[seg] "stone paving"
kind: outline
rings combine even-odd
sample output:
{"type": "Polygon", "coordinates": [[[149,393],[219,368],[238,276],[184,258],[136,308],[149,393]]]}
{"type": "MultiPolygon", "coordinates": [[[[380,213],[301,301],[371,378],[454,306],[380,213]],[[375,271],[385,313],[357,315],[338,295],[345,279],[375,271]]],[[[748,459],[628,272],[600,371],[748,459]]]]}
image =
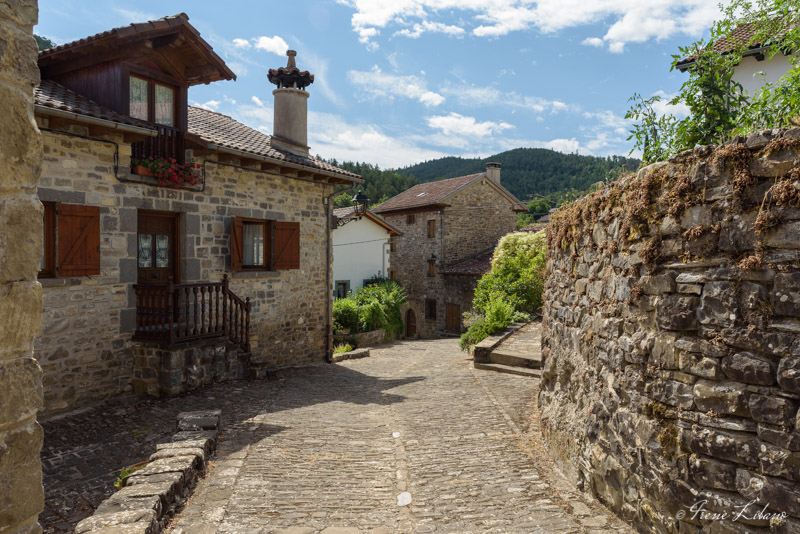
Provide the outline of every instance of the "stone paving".
{"type": "Polygon", "coordinates": [[[174,534],[236,533],[311,534],[446,532],[594,533],[633,532],[613,515],[574,488],[558,474],[543,452],[534,409],[538,380],[472,369],[470,359],[458,349],[455,339],[399,342],[373,351],[371,358],[284,372],[260,397],[241,407],[223,424],[217,459],[173,524],[174,534]]]}

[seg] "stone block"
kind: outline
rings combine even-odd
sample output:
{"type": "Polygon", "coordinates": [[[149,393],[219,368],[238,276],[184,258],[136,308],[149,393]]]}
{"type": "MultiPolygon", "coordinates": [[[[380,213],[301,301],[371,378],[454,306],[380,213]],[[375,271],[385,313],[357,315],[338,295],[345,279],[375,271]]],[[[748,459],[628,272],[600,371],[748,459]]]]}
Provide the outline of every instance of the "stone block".
{"type": "Polygon", "coordinates": [[[674,345],[676,337],[674,334],[658,334],[654,339],[653,347],[651,351],[651,355],[648,363],[660,369],[678,369],[678,361],[674,345]]]}
{"type": "Polygon", "coordinates": [[[734,382],[717,382],[705,380],[700,380],[695,384],[693,389],[694,399],[697,409],[704,412],[708,411],[712,411],[717,414],[721,414],[748,415],[747,391],[745,385],[734,382]]]}
{"type": "MultiPolygon", "coordinates": [[[[166,449],[193,448],[198,448],[203,450],[206,456],[210,455],[214,449],[214,439],[210,438],[192,439],[191,438],[182,440],[165,443],[157,444],[155,449],[158,451],[166,449]]],[[[212,431],[204,431],[207,432],[214,432],[212,431]]]]}
{"type": "Polygon", "coordinates": [[[781,448],[796,452],[800,450],[800,433],[793,431],[785,431],[783,427],[776,427],[765,424],[758,424],[758,436],[764,441],[776,445],[781,448]]]}
{"type": "Polygon", "coordinates": [[[655,400],[664,404],[684,409],[691,409],[693,405],[694,401],[692,393],[692,386],[679,381],[667,380],[653,380],[645,385],[645,393],[655,400]]]}
{"type": "Polygon", "coordinates": [[[768,504],[771,509],[784,512],[795,517],[800,517],[800,487],[795,483],[780,480],[769,477],[761,476],[753,472],[743,469],[736,469],[736,487],[739,493],[748,499],[754,500],[761,504],[768,504]]]}
{"type": "Polygon", "coordinates": [[[102,502],[95,511],[95,515],[100,515],[117,514],[123,512],[142,512],[153,511],[159,517],[162,511],[162,500],[158,495],[154,495],[141,497],[128,496],[124,490],[129,490],[135,486],[130,488],[127,487],[114,494],[108,499],[102,502]]]}
{"type": "Polygon", "coordinates": [[[158,450],[150,456],[149,460],[156,460],[162,458],[170,458],[182,456],[194,456],[198,458],[204,463],[206,459],[206,455],[203,448],[191,447],[175,447],[171,448],[164,448],[158,450]]]}
{"type": "Polygon", "coordinates": [[[774,153],[755,158],[750,163],[750,171],[753,176],[765,178],[776,178],[787,174],[798,163],[797,154],[794,150],[783,150],[776,154],[774,153]]]}
{"type": "Polygon", "coordinates": [[[722,359],[722,370],[729,379],[750,384],[770,386],[775,383],[775,365],[769,360],[765,358],[759,357],[750,352],[740,352],[722,359]]]}
{"type": "Polygon", "coordinates": [[[219,430],[221,410],[206,410],[204,411],[180,412],[177,417],[179,431],[219,430]]]}
{"type": "Polygon", "coordinates": [[[734,491],[736,488],[736,465],[726,462],[722,462],[700,455],[692,454],[689,459],[689,473],[696,483],[704,487],[734,491]]]}
{"type": "Polygon", "coordinates": [[[727,282],[708,282],[704,286],[699,308],[697,308],[697,316],[701,324],[706,325],[710,324],[725,327],[733,326],[739,311],[736,303],[735,294],[731,284],[727,282]]]}
{"type": "Polygon", "coordinates": [[[3,230],[0,234],[0,282],[13,282],[21,280],[36,280],[42,256],[42,219],[43,207],[37,198],[32,195],[20,194],[0,199],[0,226],[3,230]]]}
{"type": "Polygon", "coordinates": [[[800,233],[800,221],[796,221],[783,224],[768,233],[764,241],[766,245],[773,248],[796,249],[800,248],[800,239],[797,238],[800,233]]]}
{"type": "Polygon", "coordinates": [[[35,359],[28,357],[9,359],[0,359],[0,429],[7,425],[12,425],[23,420],[34,417],[42,405],[42,373],[40,365],[35,359]]]}
{"type": "MultiPolygon", "coordinates": [[[[41,466],[39,455],[42,444],[43,434],[41,426],[32,419],[27,424],[0,430],[0,525],[14,525],[40,513],[44,499],[41,466]]],[[[0,383],[0,425],[10,422],[3,416],[14,411],[4,405],[4,386],[0,383]]]]}
{"type": "Polygon", "coordinates": [[[724,252],[740,253],[744,251],[755,250],[758,238],[754,231],[754,225],[757,214],[753,213],[748,214],[738,214],[733,216],[732,220],[722,222],[720,226],[718,248],[724,252]]]}
{"type": "Polygon", "coordinates": [[[138,276],[138,267],[136,258],[121,258],[119,261],[119,283],[136,283],[138,276]]]}
{"type": "Polygon", "coordinates": [[[182,431],[173,435],[171,439],[173,443],[189,440],[201,440],[204,442],[209,441],[208,452],[210,455],[216,449],[217,439],[217,431],[182,431]]]}
{"type": "Polygon", "coordinates": [[[158,527],[157,516],[154,510],[137,510],[133,511],[125,511],[100,515],[96,514],[82,520],[75,527],[74,534],[89,534],[95,531],[105,532],[111,530],[130,525],[150,524],[150,530],[143,530],[148,534],[158,532],[158,527]]]}
{"type": "Polygon", "coordinates": [[[701,377],[716,380],[722,378],[722,372],[719,361],[715,358],[711,358],[688,352],[678,351],[679,369],[684,372],[692,374],[701,377]]]}
{"type": "Polygon", "coordinates": [[[694,427],[682,433],[686,448],[698,454],[702,454],[720,460],[725,460],[753,467],[757,467],[759,463],[760,442],[756,437],[749,434],[725,431],[700,427],[694,427]]]}
{"type": "Polygon", "coordinates": [[[659,295],[661,294],[675,292],[676,288],[675,277],[676,277],[675,273],[667,273],[663,274],[651,276],[646,276],[641,279],[640,285],[644,293],[648,295],[659,295]]]}
{"type": "Polygon", "coordinates": [[[749,400],[749,407],[752,418],[758,422],[784,426],[788,426],[794,423],[795,415],[798,408],[798,403],[785,398],[752,394],[749,400]]]}
{"type": "Polygon", "coordinates": [[[778,384],[783,388],[794,393],[800,393],[800,357],[794,356],[788,356],[781,359],[778,366],[777,375],[778,384]]]}
{"type": "Polygon", "coordinates": [[[772,304],[775,315],[783,316],[800,317],[800,273],[780,273],[775,276],[774,285],[774,289],[772,293],[772,304]]]}
{"type": "MultiPolygon", "coordinates": [[[[32,96],[27,96],[21,91],[9,84],[0,84],[0,112],[3,118],[3,132],[8,134],[3,137],[4,141],[0,146],[0,161],[5,162],[0,171],[0,190],[33,193],[33,189],[38,183],[41,166],[42,148],[42,143],[40,134],[34,123],[32,100],[32,96]]],[[[6,73],[5,67],[1,72],[6,73]]]]}
{"type": "Polygon", "coordinates": [[[691,297],[674,295],[670,295],[660,300],[656,307],[657,319],[657,323],[659,327],[667,330],[696,330],[699,326],[695,310],[699,307],[700,301],[699,297],[691,297]]]}

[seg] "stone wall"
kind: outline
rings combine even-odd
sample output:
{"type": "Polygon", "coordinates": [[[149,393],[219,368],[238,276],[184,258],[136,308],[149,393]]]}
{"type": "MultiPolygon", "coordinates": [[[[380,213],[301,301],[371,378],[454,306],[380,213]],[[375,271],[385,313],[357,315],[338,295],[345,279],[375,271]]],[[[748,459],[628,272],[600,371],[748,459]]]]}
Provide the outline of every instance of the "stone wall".
{"type": "Polygon", "coordinates": [[[757,134],[720,147],[702,147],[650,167],[558,213],[548,227],[548,261],[543,330],[543,377],[539,400],[547,446],[573,480],[643,532],[767,532],[800,532],[800,273],[800,129],[757,134]]]}
{"type": "Polygon", "coordinates": [[[476,181],[447,198],[447,208],[413,212],[416,221],[409,224],[407,220],[408,212],[382,214],[385,220],[404,233],[397,240],[397,250],[391,253],[391,265],[407,293],[407,304],[403,311],[404,317],[407,309],[413,309],[416,315],[418,336],[431,338],[446,329],[446,304],[458,304],[463,312],[470,310],[475,286],[479,277],[469,276],[443,276],[438,272],[445,267],[495,246],[501,237],[515,229],[516,217],[507,198],[487,183],[476,181]],[[425,315],[425,299],[436,299],[436,319],[427,319],[425,315]],[[428,277],[428,261],[434,256],[437,274],[433,277],[428,277]],[[428,237],[428,220],[436,220],[435,237],[428,237]]]}
{"type": "MultiPolygon", "coordinates": [[[[206,183],[203,191],[174,190],[141,183],[142,178],[129,173],[130,145],[121,134],[104,133],[102,141],[46,130],[43,135],[45,152],[39,194],[42,200],[101,207],[101,274],[97,276],[61,277],[40,280],[44,286],[44,323],[41,336],[36,340],[36,355],[44,370],[45,411],[61,411],[132,389],[134,358],[131,336],[135,326],[135,296],[132,286],[137,282],[137,224],[139,209],[180,213],[181,255],[181,282],[219,282],[229,269],[230,216],[300,222],[300,269],[271,272],[238,272],[230,275],[230,289],[241,298],[251,298],[251,363],[264,369],[324,361],[326,349],[326,302],[330,295],[326,285],[326,249],[328,227],[323,198],[332,191],[332,186],[235,166],[240,161],[228,159],[224,165],[215,153],[194,156],[202,165],[206,183]],[[118,171],[114,167],[115,151],[119,160],[118,171]]],[[[69,133],[85,137],[89,132],[81,126],[66,125],[69,133]]],[[[54,125],[40,117],[40,125],[44,130],[54,125]]]]}
{"type": "Polygon", "coordinates": [[[39,331],[41,316],[41,289],[36,279],[41,252],[42,207],[35,194],[41,165],[42,151],[41,139],[33,118],[33,89],[38,83],[37,48],[31,32],[38,19],[37,1],[32,0],[0,4],[0,111],[4,119],[0,122],[0,259],[0,386],[0,531],[18,533],[42,532],[37,520],[44,501],[40,458],[43,433],[35,418],[42,403],[41,369],[33,356],[33,338],[39,331]]]}

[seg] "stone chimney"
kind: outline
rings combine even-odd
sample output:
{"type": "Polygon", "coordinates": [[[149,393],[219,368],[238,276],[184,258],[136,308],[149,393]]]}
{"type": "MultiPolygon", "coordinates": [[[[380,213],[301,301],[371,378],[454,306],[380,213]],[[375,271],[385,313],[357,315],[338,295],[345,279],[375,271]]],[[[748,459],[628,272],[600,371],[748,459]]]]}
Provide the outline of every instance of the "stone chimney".
{"type": "Polygon", "coordinates": [[[488,178],[500,186],[500,177],[501,163],[495,162],[488,162],[487,165],[486,174],[488,178]]]}
{"type": "Polygon", "coordinates": [[[314,76],[307,71],[301,71],[296,67],[295,58],[297,54],[295,50],[287,50],[288,60],[286,68],[269,69],[268,76],[269,81],[278,87],[273,91],[274,101],[274,115],[273,134],[270,142],[274,148],[305,157],[309,156],[309,148],[307,142],[307,101],[309,97],[306,87],[314,82],[314,76]]]}

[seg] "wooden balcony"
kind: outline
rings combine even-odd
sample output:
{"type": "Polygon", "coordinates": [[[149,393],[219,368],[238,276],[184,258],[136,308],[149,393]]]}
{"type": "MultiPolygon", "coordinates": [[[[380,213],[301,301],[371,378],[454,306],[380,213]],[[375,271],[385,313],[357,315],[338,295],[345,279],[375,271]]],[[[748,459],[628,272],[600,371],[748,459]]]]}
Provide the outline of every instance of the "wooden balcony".
{"type": "Polygon", "coordinates": [[[136,328],[133,339],[139,341],[157,342],[166,348],[171,348],[180,343],[205,339],[222,338],[238,345],[245,353],[250,351],[249,331],[251,306],[249,297],[244,300],[237,296],[229,289],[226,274],[220,283],[209,283],[174,284],[171,281],[165,284],[138,284],[133,286],[136,296],[136,328]]]}
{"type": "Polygon", "coordinates": [[[132,157],[137,159],[156,158],[168,159],[173,158],[180,163],[184,163],[185,156],[184,133],[180,130],[176,128],[161,125],[157,125],[158,131],[158,135],[154,137],[149,137],[144,140],[131,145],[132,157]]]}

